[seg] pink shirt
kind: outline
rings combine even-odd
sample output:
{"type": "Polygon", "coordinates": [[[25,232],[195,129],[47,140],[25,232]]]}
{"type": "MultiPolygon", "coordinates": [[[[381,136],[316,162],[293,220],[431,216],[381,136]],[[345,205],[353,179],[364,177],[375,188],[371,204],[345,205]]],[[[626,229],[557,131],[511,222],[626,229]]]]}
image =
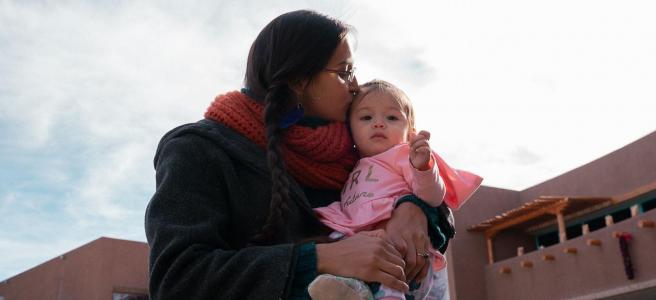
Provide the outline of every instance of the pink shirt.
{"type": "Polygon", "coordinates": [[[380,154],[360,159],[348,179],[342,190],[340,202],[335,202],[328,206],[315,209],[322,222],[334,230],[350,236],[360,231],[373,230],[377,224],[390,218],[396,201],[403,196],[413,194],[432,206],[439,206],[444,200],[449,207],[456,209],[460,208],[480,185],[482,178],[474,174],[449,167],[436,153],[432,152],[433,168],[426,171],[418,171],[409,162],[409,144],[400,144],[380,154]]]}

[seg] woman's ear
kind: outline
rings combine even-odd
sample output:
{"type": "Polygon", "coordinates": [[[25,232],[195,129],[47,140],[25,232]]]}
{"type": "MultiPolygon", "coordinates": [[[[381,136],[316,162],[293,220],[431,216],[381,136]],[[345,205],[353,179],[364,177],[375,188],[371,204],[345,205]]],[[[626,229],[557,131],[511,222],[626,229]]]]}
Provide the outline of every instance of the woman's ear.
{"type": "Polygon", "coordinates": [[[301,99],[310,80],[306,79],[302,79],[304,80],[294,80],[289,82],[289,87],[296,95],[299,100],[301,99]]]}

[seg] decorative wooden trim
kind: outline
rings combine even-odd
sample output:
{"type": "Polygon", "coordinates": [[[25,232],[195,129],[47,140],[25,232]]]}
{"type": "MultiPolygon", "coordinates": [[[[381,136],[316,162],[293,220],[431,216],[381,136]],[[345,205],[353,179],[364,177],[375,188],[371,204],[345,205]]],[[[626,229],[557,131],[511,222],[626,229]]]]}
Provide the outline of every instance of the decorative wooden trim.
{"type": "Polygon", "coordinates": [[[524,247],[517,247],[517,256],[521,256],[524,255],[524,247]]]}
{"type": "Polygon", "coordinates": [[[572,247],[568,247],[563,250],[564,253],[571,254],[577,254],[578,252],[577,248],[572,247]]]}
{"type": "Polygon", "coordinates": [[[641,228],[655,228],[656,226],[655,222],[651,220],[639,220],[638,223],[638,227],[641,228]]]}
{"type": "Polygon", "coordinates": [[[588,239],[587,241],[587,245],[590,246],[600,246],[602,245],[602,241],[598,239],[588,239]]]}
{"type": "Polygon", "coordinates": [[[620,231],[615,231],[612,233],[612,237],[615,238],[620,238],[620,236],[624,233],[620,231]]]}
{"type": "Polygon", "coordinates": [[[532,261],[521,261],[520,264],[521,267],[526,268],[532,268],[533,266],[533,265],[532,261]]]}
{"type": "Polygon", "coordinates": [[[555,260],[555,256],[550,254],[546,254],[542,256],[542,260],[547,261],[553,261],[555,260]]]}
{"type": "Polygon", "coordinates": [[[499,270],[499,274],[510,274],[511,272],[511,268],[509,267],[501,267],[499,270]]]}
{"type": "Polygon", "coordinates": [[[638,205],[634,205],[630,207],[631,217],[634,217],[638,215],[639,210],[638,205]]]}

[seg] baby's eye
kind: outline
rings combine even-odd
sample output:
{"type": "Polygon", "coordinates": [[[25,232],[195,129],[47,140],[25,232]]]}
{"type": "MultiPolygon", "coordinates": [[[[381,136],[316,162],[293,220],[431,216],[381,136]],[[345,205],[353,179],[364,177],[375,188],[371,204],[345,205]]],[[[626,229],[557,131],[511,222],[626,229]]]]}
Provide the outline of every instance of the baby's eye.
{"type": "Polygon", "coordinates": [[[388,120],[393,121],[399,120],[399,118],[397,116],[391,115],[387,117],[388,120]]]}
{"type": "Polygon", "coordinates": [[[367,115],[363,116],[362,117],[361,115],[360,120],[365,121],[371,120],[372,118],[371,116],[367,115]]]}

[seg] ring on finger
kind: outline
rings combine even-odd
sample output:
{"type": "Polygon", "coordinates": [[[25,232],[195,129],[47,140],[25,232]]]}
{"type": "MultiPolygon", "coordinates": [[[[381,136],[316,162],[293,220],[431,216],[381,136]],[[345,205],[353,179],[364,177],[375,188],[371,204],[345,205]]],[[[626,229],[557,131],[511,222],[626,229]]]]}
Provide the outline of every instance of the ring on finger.
{"type": "Polygon", "coordinates": [[[425,252],[421,252],[423,253],[417,253],[417,256],[424,257],[422,258],[427,259],[429,258],[429,254],[425,252]]]}

